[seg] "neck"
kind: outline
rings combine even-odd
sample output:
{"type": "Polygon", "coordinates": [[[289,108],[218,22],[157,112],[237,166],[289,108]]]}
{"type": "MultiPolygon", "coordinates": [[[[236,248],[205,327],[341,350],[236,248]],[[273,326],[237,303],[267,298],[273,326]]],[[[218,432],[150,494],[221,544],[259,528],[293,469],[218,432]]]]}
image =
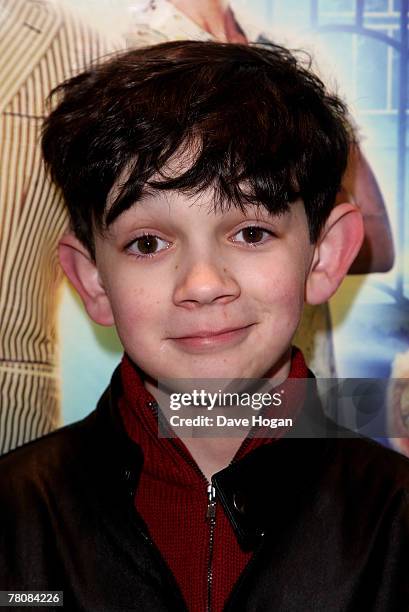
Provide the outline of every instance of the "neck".
{"type": "Polygon", "coordinates": [[[192,0],[169,0],[173,5],[201,28],[210,34],[217,40],[224,42],[228,42],[247,43],[246,38],[236,22],[228,0],[202,0],[199,2],[192,2],[192,0]]]}

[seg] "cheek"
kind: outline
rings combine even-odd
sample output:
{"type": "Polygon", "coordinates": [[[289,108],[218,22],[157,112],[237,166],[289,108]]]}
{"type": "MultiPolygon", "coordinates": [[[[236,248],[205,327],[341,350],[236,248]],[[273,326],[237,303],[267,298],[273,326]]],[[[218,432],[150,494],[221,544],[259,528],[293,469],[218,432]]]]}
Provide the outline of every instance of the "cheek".
{"type": "Polygon", "coordinates": [[[290,265],[289,261],[283,261],[281,265],[264,265],[259,267],[257,275],[253,275],[249,274],[247,284],[249,292],[257,301],[262,309],[267,312],[270,312],[273,317],[279,314],[285,317],[299,315],[302,309],[304,300],[304,294],[305,274],[301,266],[290,265]]]}
{"type": "Polygon", "coordinates": [[[147,338],[149,338],[149,329],[151,330],[158,326],[163,318],[163,301],[157,291],[153,288],[141,286],[140,284],[133,285],[128,283],[128,287],[124,284],[111,288],[110,298],[117,330],[120,337],[125,346],[131,340],[145,343],[147,338]]]}
{"type": "Polygon", "coordinates": [[[257,310],[261,324],[257,330],[257,336],[255,342],[258,346],[264,359],[268,359],[272,356],[276,357],[282,354],[290,345],[298,327],[301,319],[303,307],[303,283],[298,274],[287,276],[285,280],[267,274],[263,276],[263,282],[258,282],[257,305],[257,310]]]}

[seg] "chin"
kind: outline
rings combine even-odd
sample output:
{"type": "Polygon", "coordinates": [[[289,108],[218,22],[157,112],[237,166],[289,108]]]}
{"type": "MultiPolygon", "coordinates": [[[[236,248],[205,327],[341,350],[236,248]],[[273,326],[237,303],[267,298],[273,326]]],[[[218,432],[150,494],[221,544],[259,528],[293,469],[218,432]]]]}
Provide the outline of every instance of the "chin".
{"type": "Polygon", "coordinates": [[[261,374],[248,364],[230,364],[226,358],[225,362],[214,359],[213,363],[196,365],[197,367],[191,366],[185,370],[186,374],[184,376],[185,378],[218,379],[258,378],[261,374]]]}

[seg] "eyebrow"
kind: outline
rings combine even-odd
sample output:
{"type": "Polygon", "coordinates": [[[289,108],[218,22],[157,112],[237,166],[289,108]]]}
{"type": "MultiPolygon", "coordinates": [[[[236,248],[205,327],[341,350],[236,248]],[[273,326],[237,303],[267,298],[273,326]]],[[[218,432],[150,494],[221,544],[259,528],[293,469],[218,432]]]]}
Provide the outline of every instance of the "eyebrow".
{"type": "MultiPolygon", "coordinates": [[[[120,184],[120,188],[119,192],[109,208],[105,212],[105,229],[107,230],[125,213],[134,209],[139,205],[149,212],[150,206],[145,206],[147,200],[160,196],[162,201],[169,203],[167,196],[169,192],[176,191],[171,189],[160,189],[153,187],[146,183],[143,186],[137,200],[120,212],[111,217],[112,208],[117,208],[118,204],[120,205],[122,199],[121,194],[122,189],[126,181],[120,184]]],[[[274,212],[270,210],[262,203],[256,204],[248,203],[244,205],[244,210],[233,202],[228,203],[227,201],[222,203],[223,210],[221,210],[218,203],[209,201],[209,213],[213,211],[215,214],[218,210],[225,216],[231,211],[248,212],[251,216],[254,210],[255,216],[262,220],[278,220],[285,217],[291,210],[289,203],[285,210],[274,212]],[[228,208],[223,208],[225,204],[228,208]]],[[[192,193],[192,206],[195,204],[194,197],[200,198],[200,193],[192,193]]],[[[183,190],[175,190],[178,192],[184,193],[183,190]]]]}
{"type": "Polygon", "coordinates": [[[105,228],[107,229],[123,214],[135,208],[136,206],[144,204],[148,198],[153,197],[155,191],[157,192],[160,190],[155,190],[144,185],[140,194],[137,200],[130,206],[126,208],[120,212],[114,215],[113,218],[109,218],[111,212],[113,208],[117,208],[118,205],[121,201],[121,195],[122,189],[125,184],[125,182],[120,185],[120,189],[115,198],[111,202],[109,207],[107,207],[104,213],[104,220],[105,228]]]}

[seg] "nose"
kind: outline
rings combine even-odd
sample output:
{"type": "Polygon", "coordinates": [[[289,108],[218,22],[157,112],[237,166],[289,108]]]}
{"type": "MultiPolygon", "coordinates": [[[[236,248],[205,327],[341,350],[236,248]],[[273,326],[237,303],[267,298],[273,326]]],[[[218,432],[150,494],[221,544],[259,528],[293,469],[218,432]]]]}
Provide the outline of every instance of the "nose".
{"type": "Polygon", "coordinates": [[[240,295],[240,287],[237,281],[234,277],[228,270],[226,265],[214,252],[213,256],[203,257],[203,255],[196,257],[194,261],[185,261],[185,265],[182,265],[181,273],[175,288],[174,295],[174,303],[190,309],[200,305],[216,303],[226,304],[235,299],[240,295]]]}

